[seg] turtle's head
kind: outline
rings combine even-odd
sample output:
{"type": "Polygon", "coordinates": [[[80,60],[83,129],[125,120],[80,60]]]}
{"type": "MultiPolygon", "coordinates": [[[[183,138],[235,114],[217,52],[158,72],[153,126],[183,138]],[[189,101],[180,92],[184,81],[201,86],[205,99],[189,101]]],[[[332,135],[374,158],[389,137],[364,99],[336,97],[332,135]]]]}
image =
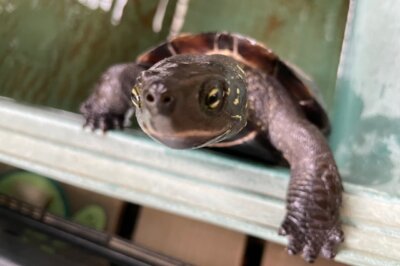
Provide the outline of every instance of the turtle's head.
{"type": "Polygon", "coordinates": [[[132,91],[132,100],[136,108],[136,116],[140,126],[149,136],[170,147],[180,149],[201,147],[216,143],[237,134],[246,124],[247,106],[246,85],[245,74],[240,65],[234,59],[221,55],[178,55],[164,59],[142,73],[132,91]]]}

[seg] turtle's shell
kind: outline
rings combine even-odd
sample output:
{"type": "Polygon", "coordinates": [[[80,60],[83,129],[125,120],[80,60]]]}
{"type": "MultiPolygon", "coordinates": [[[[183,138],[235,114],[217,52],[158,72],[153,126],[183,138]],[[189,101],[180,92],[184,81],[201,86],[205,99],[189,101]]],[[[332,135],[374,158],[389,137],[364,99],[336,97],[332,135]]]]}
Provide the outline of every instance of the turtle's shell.
{"type": "Polygon", "coordinates": [[[150,66],[165,58],[179,54],[223,54],[231,57],[250,67],[261,70],[271,76],[276,78],[288,91],[303,111],[307,118],[321,130],[325,133],[329,133],[330,127],[329,121],[327,115],[315,96],[307,77],[298,70],[290,66],[283,61],[267,47],[253,39],[238,34],[226,33],[203,33],[199,34],[185,34],[174,38],[157,46],[144,53],[137,58],[137,63],[150,66]]]}

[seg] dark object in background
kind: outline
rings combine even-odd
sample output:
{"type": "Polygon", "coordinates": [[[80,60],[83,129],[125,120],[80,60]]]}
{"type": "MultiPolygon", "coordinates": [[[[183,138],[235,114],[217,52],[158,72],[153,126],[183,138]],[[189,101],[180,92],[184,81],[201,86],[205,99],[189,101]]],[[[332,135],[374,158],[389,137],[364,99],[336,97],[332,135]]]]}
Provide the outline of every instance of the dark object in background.
{"type": "Polygon", "coordinates": [[[184,265],[189,264],[162,255],[105,233],[91,229],[58,217],[43,210],[0,193],[0,214],[3,219],[0,220],[0,234],[1,236],[0,241],[5,241],[5,243],[0,245],[2,253],[2,260],[11,265],[17,264],[18,265],[71,265],[72,261],[76,265],[106,265],[107,261],[115,262],[119,265],[157,265],[161,266],[184,265]],[[37,234],[42,234],[42,240],[47,235],[63,241],[52,242],[61,247],[67,243],[73,244],[76,248],[70,248],[67,254],[60,255],[53,251],[50,247],[41,245],[38,247],[46,247],[47,252],[38,252],[37,245],[21,244],[21,237],[26,229],[37,234]],[[86,263],[81,263],[83,258],[86,258],[86,263]],[[97,255],[97,256],[90,255],[90,253],[97,255]],[[82,248],[87,252],[82,252],[82,248]]]}

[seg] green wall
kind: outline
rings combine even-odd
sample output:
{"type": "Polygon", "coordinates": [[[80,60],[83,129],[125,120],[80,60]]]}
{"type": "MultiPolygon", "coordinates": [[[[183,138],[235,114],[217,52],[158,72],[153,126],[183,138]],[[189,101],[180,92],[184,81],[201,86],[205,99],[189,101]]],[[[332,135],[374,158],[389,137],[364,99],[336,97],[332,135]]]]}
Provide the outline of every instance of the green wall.
{"type": "MultiPolygon", "coordinates": [[[[0,95],[14,98],[26,102],[76,111],[80,102],[87,96],[92,85],[103,70],[111,64],[134,60],[135,56],[153,45],[164,40],[167,35],[174,7],[176,1],[170,1],[162,32],[158,34],[152,32],[151,25],[158,1],[154,0],[130,0],[125,8],[120,24],[114,26],[111,22],[112,11],[106,12],[99,8],[94,10],[83,5],[77,0],[0,0],[0,95]]],[[[323,97],[328,107],[332,107],[336,73],[346,17],[348,1],[342,0],[331,1],[305,0],[290,1],[276,0],[255,0],[251,1],[235,0],[223,0],[213,1],[191,0],[183,32],[194,32],[224,30],[246,34],[267,44],[283,58],[296,64],[313,76],[322,90],[323,97]]]]}

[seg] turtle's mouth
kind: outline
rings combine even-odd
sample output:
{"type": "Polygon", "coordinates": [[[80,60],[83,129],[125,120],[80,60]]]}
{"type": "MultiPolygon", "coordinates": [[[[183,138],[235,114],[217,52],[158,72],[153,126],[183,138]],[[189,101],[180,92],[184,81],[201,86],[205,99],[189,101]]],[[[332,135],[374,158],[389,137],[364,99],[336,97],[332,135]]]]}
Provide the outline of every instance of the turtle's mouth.
{"type": "Polygon", "coordinates": [[[151,137],[157,141],[171,148],[178,149],[189,149],[198,148],[210,145],[218,142],[222,140],[230,131],[230,129],[210,130],[191,129],[174,132],[168,132],[155,130],[155,128],[148,123],[141,123],[140,125],[143,131],[151,137]]]}

